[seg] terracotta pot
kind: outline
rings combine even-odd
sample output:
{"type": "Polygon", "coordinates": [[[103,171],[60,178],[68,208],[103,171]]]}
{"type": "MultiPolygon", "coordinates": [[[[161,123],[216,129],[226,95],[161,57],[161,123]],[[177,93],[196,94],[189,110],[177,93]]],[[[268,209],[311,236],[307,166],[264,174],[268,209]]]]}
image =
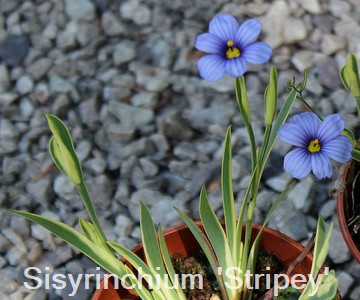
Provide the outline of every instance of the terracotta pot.
{"type": "Polygon", "coordinates": [[[355,244],[352,237],[347,225],[349,216],[348,210],[352,205],[351,193],[352,187],[352,180],[350,179],[351,171],[356,168],[356,172],[360,171],[360,164],[355,161],[351,161],[350,163],[345,165],[342,173],[340,177],[341,186],[337,196],[337,211],[340,229],[347,245],[350,251],[357,261],[360,263],[360,251],[355,244]]]}
{"type": "MultiPolygon", "coordinates": [[[[277,231],[267,227],[263,233],[260,245],[260,249],[267,249],[278,257],[283,263],[286,269],[291,264],[304,248],[302,245],[291,238],[277,231]]],[[[170,228],[164,232],[165,239],[170,252],[173,253],[179,254],[185,257],[199,253],[200,247],[188,228],[185,224],[183,224],[178,226],[170,228]]],[[[136,299],[136,295],[129,290],[123,289],[115,290],[113,286],[109,285],[107,289],[103,289],[103,282],[100,289],[96,290],[92,300],[111,300],[132,299],[136,299]]],[[[292,274],[301,274],[306,275],[310,273],[312,261],[312,255],[310,252],[302,262],[298,264],[292,274]]],[[[133,250],[134,253],[143,258],[144,256],[142,244],[138,244],[133,250]]],[[[252,235],[254,238],[261,228],[260,225],[253,225],[252,235]]],[[[203,230],[201,222],[197,222],[198,226],[203,230]]],[[[245,225],[243,225],[243,232],[245,228],[245,225]]]]}

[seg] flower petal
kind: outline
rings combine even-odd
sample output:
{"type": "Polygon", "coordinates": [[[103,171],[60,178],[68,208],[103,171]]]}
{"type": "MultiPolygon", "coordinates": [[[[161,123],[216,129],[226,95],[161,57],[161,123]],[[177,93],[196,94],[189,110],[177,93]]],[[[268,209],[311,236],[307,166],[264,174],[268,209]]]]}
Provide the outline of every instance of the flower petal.
{"type": "Polygon", "coordinates": [[[252,44],[245,47],[242,51],[242,57],[248,62],[254,64],[261,64],[266,62],[269,60],[272,53],[272,49],[267,43],[261,42],[256,42],[252,44]]]}
{"type": "Polygon", "coordinates": [[[338,162],[343,163],[347,162],[351,157],[351,153],[353,148],[352,144],[347,136],[340,135],[324,144],[321,148],[321,152],[325,154],[330,158],[338,162]]]}
{"type": "Polygon", "coordinates": [[[291,176],[295,178],[300,179],[306,176],[310,173],[311,169],[311,161],[310,154],[305,150],[300,148],[296,148],[288,153],[285,157],[284,160],[284,168],[287,172],[291,174],[291,176]]]}
{"type": "Polygon", "coordinates": [[[243,58],[239,57],[240,58],[236,58],[230,59],[226,61],[225,72],[231,76],[237,78],[235,77],[240,77],[246,72],[247,66],[246,62],[243,58]]]}
{"type": "Polygon", "coordinates": [[[238,29],[238,23],[236,19],[232,16],[227,14],[223,15],[216,16],[210,21],[209,26],[209,33],[216,35],[222,39],[225,43],[225,44],[230,40],[234,40],[236,33],[238,29]]]}
{"type": "Polygon", "coordinates": [[[201,77],[209,81],[215,81],[219,79],[223,76],[225,72],[225,68],[226,60],[218,55],[214,54],[208,54],[210,55],[206,55],[199,59],[198,63],[197,63],[199,71],[201,77]]]}
{"type": "Polygon", "coordinates": [[[259,35],[262,27],[260,22],[256,19],[248,19],[242,23],[236,34],[235,41],[235,45],[236,45],[241,48],[244,48],[251,43],[254,42],[259,35]]]}
{"type": "Polygon", "coordinates": [[[207,53],[218,54],[224,54],[226,51],[226,45],[221,38],[220,38],[216,35],[209,33],[205,33],[197,36],[194,47],[198,49],[199,50],[207,53]]]}
{"type": "Polygon", "coordinates": [[[239,29],[236,34],[235,41],[235,45],[239,46],[240,48],[244,48],[248,45],[255,41],[259,35],[261,31],[261,24],[258,20],[254,19],[250,19],[245,21],[241,24],[239,29]]]}
{"type": "Polygon", "coordinates": [[[294,124],[291,123],[287,124],[283,124],[280,128],[278,132],[278,135],[283,142],[291,145],[303,148],[307,148],[308,144],[308,138],[306,133],[298,124],[294,124]]]}
{"type": "Polygon", "coordinates": [[[314,174],[314,175],[320,179],[329,178],[332,176],[332,166],[329,157],[320,151],[321,152],[315,153],[314,153],[310,156],[311,158],[311,167],[314,174]]]}
{"type": "Polygon", "coordinates": [[[317,135],[320,122],[318,118],[315,113],[309,112],[305,112],[296,115],[292,117],[291,122],[291,123],[296,124],[301,127],[301,128],[304,132],[304,134],[306,134],[308,142],[313,139],[318,138],[318,135],[317,135]]]}
{"type": "Polygon", "coordinates": [[[324,144],[340,135],[342,131],[343,131],[345,126],[345,122],[341,117],[339,114],[331,114],[326,117],[319,128],[317,136],[321,144],[324,144]]]}

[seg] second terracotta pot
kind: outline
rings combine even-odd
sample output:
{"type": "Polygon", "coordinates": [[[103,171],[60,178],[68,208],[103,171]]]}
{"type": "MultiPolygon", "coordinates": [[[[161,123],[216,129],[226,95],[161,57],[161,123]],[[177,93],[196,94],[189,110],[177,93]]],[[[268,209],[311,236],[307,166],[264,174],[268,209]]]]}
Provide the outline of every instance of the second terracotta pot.
{"type": "MultiPolygon", "coordinates": [[[[352,194],[353,185],[353,181],[356,173],[360,172],[360,163],[353,160],[350,163],[345,165],[342,173],[340,177],[340,181],[338,193],[337,198],[337,211],[339,223],[339,226],[345,241],[350,251],[357,261],[360,263],[360,251],[356,245],[353,239],[348,226],[350,214],[349,212],[352,210],[353,192],[352,194]]],[[[359,200],[359,195],[354,194],[353,195],[358,198],[354,200],[359,200]]],[[[360,182],[360,178],[359,176],[358,182],[360,182]]]]}

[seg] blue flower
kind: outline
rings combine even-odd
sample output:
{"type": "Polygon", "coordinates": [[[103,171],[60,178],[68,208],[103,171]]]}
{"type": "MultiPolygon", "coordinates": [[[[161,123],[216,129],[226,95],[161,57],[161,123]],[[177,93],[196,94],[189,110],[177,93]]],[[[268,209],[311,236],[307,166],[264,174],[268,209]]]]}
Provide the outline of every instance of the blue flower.
{"type": "Polygon", "coordinates": [[[290,144],[296,147],[285,156],[284,161],[284,169],[294,177],[299,179],[308,175],[311,171],[320,179],[332,176],[332,167],[330,159],[343,163],[347,162],[351,158],[352,144],[347,136],[341,135],[341,133],[344,129],[345,123],[338,113],[329,115],[321,122],[315,114],[311,112],[306,112],[294,116],[288,124],[282,125],[277,134],[283,142],[290,144]]]}
{"type": "Polygon", "coordinates": [[[247,63],[260,64],[267,62],[271,56],[272,50],[270,46],[263,42],[255,42],[261,31],[261,25],[259,21],[255,19],[249,19],[242,23],[240,27],[234,17],[230,15],[221,15],[213,18],[209,24],[209,32],[198,35],[194,45],[198,50],[209,53],[198,60],[198,67],[201,77],[209,81],[214,81],[219,79],[226,73],[233,77],[240,77],[247,71],[247,63]]]}

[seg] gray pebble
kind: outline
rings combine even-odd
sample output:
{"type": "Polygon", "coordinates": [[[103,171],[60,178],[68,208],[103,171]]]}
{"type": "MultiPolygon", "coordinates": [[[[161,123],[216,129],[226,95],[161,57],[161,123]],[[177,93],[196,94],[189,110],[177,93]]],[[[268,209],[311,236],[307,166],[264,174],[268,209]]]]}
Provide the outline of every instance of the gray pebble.
{"type": "Polygon", "coordinates": [[[341,295],[344,297],[351,291],[351,287],[354,282],[354,280],[350,275],[345,272],[337,272],[336,277],[337,275],[338,283],[338,289],[341,295]]]}
{"type": "Polygon", "coordinates": [[[349,296],[351,300],[355,300],[360,299],[360,286],[356,287],[351,291],[349,296]]]}
{"type": "Polygon", "coordinates": [[[95,8],[94,3],[88,0],[79,0],[77,1],[65,0],[65,11],[68,16],[73,19],[77,20],[88,21],[92,21],[95,17],[95,8]]]}
{"type": "Polygon", "coordinates": [[[351,259],[351,255],[344,241],[340,231],[338,228],[334,228],[332,234],[330,241],[331,248],[330,246],[329,251],[329,256],[334,263],[343,263],[351,259]]]}
{"type": "Polygon", "coordinates": [[[24,95],[29,93],[33,90],[34,84],[34,83],[30,76],[24,75],[18,79],[16,84],[17,90],[20,93],[18,94],[24,95]]]}
{"type": "Polygon", "coordinates": [[[102,16],[101,22],[102,26],[102,27],[107,35],[112,36],[117,36],[126,33],[126,29],[124,25],[121,23],[120,19],[116,15],[109,11],[106,11],[102,16]]]}
{"type": "Polygon", "coordinates": [[[282,174],[272,178],[266,180],[266,184],[275,191],[278,192],[283,192],[288,185],[291,179],[291,177],[290,175],[286,173],[282,173],[282,174]]]}
{"type": "Polygon", "coordinates": [[[16,93],[10,92],[0,93],[0,104],[2,107],[6,107],[9,106],[18,99],[19,95],[16,93]]]}
{"type": "Polygon", "coordinates": [[[164,116],[158,118],[157,124],[160,133],[164,134],[168,138],[178,140],[180,141],[189,140],[193,137],[193,131],[186,120],[182,117],[181,113],[177,110],[167,112],[164,116]]]}
{"type": "Polygon", "coordinates": [[[119,66],[130,61],[136,57],[135,45],[132,41],[126,40],[125,40],[115,46],[113,54],[113,58],[114,64],[115,66],[119,66]]]}
{"type": "Polygon", "coordinates": [[[8,70],[5,64],[1,64],[0,67],[0,93],[4,92],[9,88],[10,84],[10,80],[8,70]]]}
{"type": "Polygon", "coordinates": [[[316,65],[318,69],[318,79],[320,83],[321,84],[326,87],[332,90],[336,90],[338,88],[342,87],[342,84],[338,74],[339,72],[338,67],[334,59],[330,58],[320,60],[316,61],[316,65]]]}
{"type": "Polygon", "coordinates": [[[64,78],[54,75],[56,76],[51,76],[49,85],[49,89],[50,93],[65,93],[69,92],[73,90],[73,86],[69,81],[64,78]]]}
{"type": "Polygon", "coordinates": [[[35,80],[38,80],[44,77],[48,71],[51,67],[53,63],[50,59],[46,58],[40,58],[31,65],[29,67],[27,71],[30,73],[35,80]]]}
{"type": "Polygon", "coordinates": [[[151,92],[161,92],[169,86],[169,77],[170,73],[167,69],[153,68],[147,66],[137,62],[130,62],[129,67],[130,71],[134,72],[136,77],[136,81],[138,85],[144,86],[145,89],[151,92]]]}
{"type": "Polygon", "coordinates": [[[140,25],[145,25],[150,23],[151,19],[151,12],[147,5],[144,4],[139,1],[141,0],[130,0],[123,2],[120,6],[120,13],[123,18],[126,19],[133,21],[135,24],[140,25]]]}
{"type": "Polygon", "coordinates": [[[12,66],[18,66],[25,58],[30,47],[30,43],[27,35],[10,35],[4,39],[0,44],[0,57],[7,65],[12,66]]]}
{"type": "Polygon", "coordinates": [[[40,180],[35,182],[30,182],[26,185],[26,189],[29,194],[35,202],[46,208],[52,203],[54,195],[53,192],[50,179],[48,178],[44,178],[40,180]]]}
{"type": "MultiPolygon", "coordinates": [[[[297,209],[304,210],[309,201],[307,200],[312,199],[311,191],[313,190],[314,182],[314,178],[310,176],[308,176],[302,180],[298,183],[297,183],[293,189],[289,194],[287,198],[287,200],[292,202],[296,210],[297,209]]],[[[326,218],[325,215],[324,218],[326,218]]]]}
{"type": "Polygon", "coordinates": [[[114,115],[119,119],[122,124],[136,128],[140,128],[145,125],[151,122],[154,118],[154,114],[152,110],[141,108],[136,107],[121,103],[114,102],[110,102],[109,108],[110,113],[114,115]]]}
{"type": "Polygon", "coordinates": [[[106,169],[106,162],[103,158],[97,157],[93,158],[92,158],[86,161],[85,160],[84,166],[89,169],[95,174],[103,174],[106,169]]]}
{"type": "Polygon", "coordinates": [[[0,253],[4,253],[8,251],[9,248],[10,250],[11,245],[10,241],[2,235],[0,235],[0,253]]]}
{"type": "Polygon", "coordinates": [[[336,200],[334,199],[335,200],[330,200],[325,203],[322,207],[319,213],[321,215],[326,219],[327,218],[336,214],[336,200]]]}

